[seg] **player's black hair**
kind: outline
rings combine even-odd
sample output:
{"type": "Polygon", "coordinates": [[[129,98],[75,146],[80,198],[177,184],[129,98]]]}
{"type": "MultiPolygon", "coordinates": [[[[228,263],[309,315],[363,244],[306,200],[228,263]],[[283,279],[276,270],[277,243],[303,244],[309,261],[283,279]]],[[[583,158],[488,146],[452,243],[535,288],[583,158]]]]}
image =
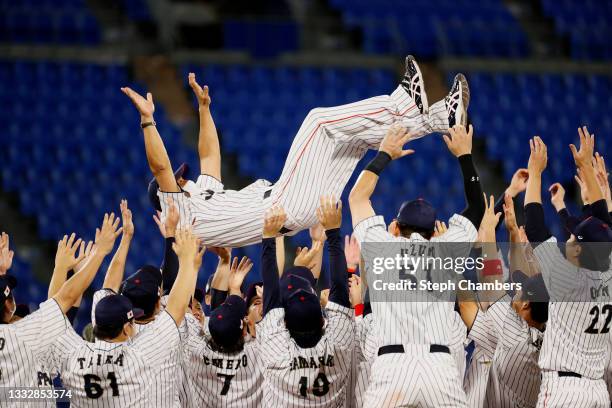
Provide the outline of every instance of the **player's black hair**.
{"type": "Polygon", "coordinates": [[[222,345],[216,342],[211,336],[208,341],[209,346],[213,351],[228,354],[235,354],[243,351],[245,342],[244,340],[244,336],[240,336],[237,342],[233,344],[222,345]]]}
{"type": "Polygon", "coordinates": [[[304,348],[311,348],[316,346],[322,337],[324,333],[324,329],[322,328],[312,331],[305,331],[307,332],[293,330],[289,330],[289,334],[299,347],[304,348]]]}
{"type": "Polygon", "coordinates": [[[119,336],[123,329],[124,325],[123,323],[118,325],[102,325],[96,324],[93,328],[93,333],[95,337],[100,340],[112,340],[119,336]]]}
{"type": "Polygon", "coordinates": [[[4,301],[0,302],[0,319],[2,319],[2,322],[0,323],[4,323],[7,324],[11,322],[7,321],[4,321],[4,317],[6,301],[9,300],[13,300],[14,302],[14,298],[12,292],[11,293],[8,298],[7,297],[4,301]]]}
{"type": "Polygon", "coordinates": [[[546,323],[548,319],[549,302],[530,302],[530,313],[532,320],[538,323],[546,323]]]}
{"type": "Polygon", "coordinates": [[[417,233],[424,237],[425,239],[429,240],[433,236],[434,230],[429,230],[408,225],[402,224],[397,222],[398,227],[400,231],[401,236],[406,237],[404,238],[409,238],[412,233],[417,233]]]}

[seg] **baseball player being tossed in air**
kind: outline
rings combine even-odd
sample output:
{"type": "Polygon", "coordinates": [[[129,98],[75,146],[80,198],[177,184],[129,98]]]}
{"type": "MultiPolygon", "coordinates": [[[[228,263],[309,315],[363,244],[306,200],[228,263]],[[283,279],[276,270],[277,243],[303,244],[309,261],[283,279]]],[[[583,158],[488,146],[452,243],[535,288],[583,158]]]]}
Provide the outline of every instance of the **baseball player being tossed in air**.
{"type": "MultiPolygon", "coordinates": [[[[395,299],[372,301],[372,315],[377,322],[380,347],[371,368],[370,384],[365,396],[364,407],[385,407],[408,406],[433,407],[466,407],[466,397],[461,385],[456,365],[449,346],[453,343],[453,323],[454,303],[429,297],[426,293],[422,296],[423,300],[415,301],[410,290],[398,292],[395,299]]],[[[404,128],[391,127],[380,146],[378,154],[367,166],[361,174],[349,196],[349,201],[355,236],[361,244],[362,255],[366,250],[365,243],[382,243],[389,247],[393,244],[411,253],[418,246],[432,243],[436,256],[444,257],[439,251],[447,251],[440,243],[474,243],[485,209],[480,181],[471,156],[473,130],[471,126],[468,133],[463,126],[456,125],[444,139],[449,149],[458,159],[463,177],[467,206],[461,215],[456,214],[450,219],[448,229],[442,236],[433,236],[436,218],[434,208],[422,198],[402,204],[396,219],[387,227],[382,216],[376,216],[370,200],[381,172],[392,160],[412,154],[413,150],[403,150],[403,145],[411,139],[404,128]]],[[[388,271],[390,276],[401,277],[402,269],[388,271]]],[[[414,271],[415,276],[426,275],[422,267],[414,271]]],[[[368,280],[373,279],[366,265],[365,275],[368,280]]]]}
{"type": "Polygon", "coordinates": [[[460,74],[456,76],[450,92],[444,99],[429,106],[420,69],[414,59],[410,56],[406,58],[406,70],[402,82],[392,93],[341,106],[311,109],[294,138],[280,178],[274,183],[261,179],[238,191],[224,189],[221,179],[221,156],[217,133],[210,110],[211,100],[206,86],[202,89],[196,81],[194,74],[189,74],[189,82],[199,102],[200,127],[198,148],[201,174],[195,182],[189,181],[179,187],[173,173],[171,163],[153,117],[155,109],[152,95],[148,92],[145,98],[129,88],[122,88],[140,113],[147,159],[151,170],[159,186],[160,203],[164,217],[168,207],[168,198],[172,198],[179,208],[181,215],[181,226],[190,225],[204,244],[211,246],[238,247],[260,242],[265,211],[274,205],[283,207],[288,217],[281,234],[293,234],[317,224],[316,210],[320,195],[327,194],[339,197],[359,161],[369,149],[377,149],[390,125],[397,124],[410,131],[411,138],[418,138],[433,132],[444,132],[455,124],[465,124],[470,91],[464,76],[460,74]]]}

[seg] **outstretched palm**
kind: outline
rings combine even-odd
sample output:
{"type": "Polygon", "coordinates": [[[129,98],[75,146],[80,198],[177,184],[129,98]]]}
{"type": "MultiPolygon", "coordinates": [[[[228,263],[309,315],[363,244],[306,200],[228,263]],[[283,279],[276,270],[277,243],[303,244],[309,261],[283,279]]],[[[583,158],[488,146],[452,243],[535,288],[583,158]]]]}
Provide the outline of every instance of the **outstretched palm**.
{"type": "Polygon", "coordinates": [[[128,87],[124,87],[120,90],[129,97],[142,117],[152,117],[155,107],[153,102],[153,98],[151,93],[146,93],[146,98],[142,96],[130,88],[128,87]]]}

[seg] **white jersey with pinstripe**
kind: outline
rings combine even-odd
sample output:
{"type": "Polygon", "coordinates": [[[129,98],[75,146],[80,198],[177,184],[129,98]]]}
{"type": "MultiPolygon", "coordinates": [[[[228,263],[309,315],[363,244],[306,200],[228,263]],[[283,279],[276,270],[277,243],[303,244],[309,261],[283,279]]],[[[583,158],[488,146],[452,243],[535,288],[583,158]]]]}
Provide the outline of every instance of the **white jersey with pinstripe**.
{"type": "Polygon", "coordinates": [[[231,408],[253,408],[261,406],[263,377],[261,358],[259,354],[258,345],[254,339],[247,340],[242,351],[231,354],[219,352],[212,348],[210,342],[210,334],[203,328],[195,317],[189,314],[186,318],[187,332],[183,339],[185,343],[184,351],[188,377],[191,384],[191,391],[192,405],[199,407],[203,406],[231,408]]]}
{"type": "MultiPolygon", "coordinates": [[[[430,353],[429,348],[432,344],[448,346],[452,345],[454,302],[442,301],[422,292],[418,294],[420,301],[415,301],[413,291],[395,292],[392,300],[372,302],[372,312],[377,322],[382,345],[403,345],[406,353],[386,354],[377,357],[372,366],[370,386],[367,390],[364,407],[422,404],[426,406],[447,407],[461,407],[466,406],[465,394],[461,386],[455,359],[448,353],[430,353]]],[[[437,244],[446,243],[471,243],[475,241],[477,232],[473,224],[466,218],[460,215],[454,215],[449,221],[449,229],[445,234],[427,241],[420,234],[412,234],[409,238],[393,236],[388,232],[382,216],[374,216],[363,220],[355,227],[354,234],[361,244],[362,254],[367,251],[363,243],[396,243],[409,251],[421,243],[433,243],[436,257],[444,257],[444,252],[448,250],[450,255],[455,256],[454,248],[437,244]]],[[[424,271],[416,270],[414,276],[425,276],[424,271]]],[[[399,274],[399,270],[389,272],[399,274]]]]}
{"type": "MultiPolygon", "coordinates": [[[[183,402],[184,398],[180,398],[180,391],[190,386],[182,382],[186,379],[182,374],[182,366],[183,361],[182,354],[183,343],[180,343],[178,351],[174,354],[172,358],[164,361],[159,374],[154,379],[155,383],[153,387],[155,393],[154,395],[159,407],[166,407],[187,406],[183,402]]],[[[95,325],[95,308],[98,302],[103,298],[116,293],[110,289],[101,289],[95,292],[93,296],[91,317],[92,325],[95,325]]],[[[135,336],[154,328],[152,324],[155,320],[145,323],[134,323],[135,336]]],[[[184,318],[181,328],[186,324],[184,318]]]]}
{"type": "Polygon", "coordinates": [[[297,407],[311,408],[318,407],[324,408],[344,407],[351,368],[351,359],[354,351],[355,331],[352,309],[341,306],[333,302],[328,302],[326,309],[326,324],[323,336],[313,348],[300,348],[291,337],[284,324],[284,310],[280,308],[271,309],[257,325],[257,339],[264,368],[263,401],[262,407],[297,407]]]}
{"type": "Polygon", "coordinates": [[[572,264],[561,254],[556,238],[552,237],[534,248],[534,254],[539,264],[544,281],[551,298],[549,305],[549,317],[538,364],[543,372],[543,380],[538,399],[538,406],[569,406],[563,401],[572,401],[580,404],[572,406],[580,407],[595,406],[605,399],[610,402],[603,376],[606,365],[610,319],[612,312],[609,296],[604,296],[609,290],[604,288],[601,272],[580,268],[572,264]],[[583,387],[593,387],[593,392],[586,394],[571,395],[572,386],[580,387],[581,382],[583,387]],[[558,371],[578,373],[583,378],[567,377],[558,377],[558,371]]]}
{"type": "Polygon", "coordinates": [[[359,316],[355,317],[355,326],[356,340],[354,346],[353,360],[352,363],[351,384],[347,390],[347,396],[346,407],[359,407],[363,406],[363,400],[369,383],[370,369],[375,356],[380,345],[376,333],[376,326],[371,313],[369,313],[365,316],[359,316]]]}
{"type": "Polygon", "coordinates": [[[467,341],[467,329],[459,313],[455,312],[451,316],[451,333],[449,347],[451,354],[455,360],[460,384],[463,384],[466,368],[466,359],[467,357],[465,349],[467,341]]]}
{"type": "Polygon", "coordinates": [[[93,343],[86,342],[72,330],[56,339],[51,349],[50,360],[60,373],[65,387],[72,390],[71,407],[147,407],[178,406],[174,391],[166,396],[156,387],[155,377],[166,374],[163,369],[167,361],[175,359],[179,348],[180,336],[175,322],[168,312],[163,311],[148,328],[126,342],[114,343],[97,340],[93,343]]]}
{"type": "MultiPolygon", "coordinates": [[[[464,390],[466,394],[468,408],[481,408],[484,404],[486,391],[490,370],[492,363],[493,354],[475,344],[474,349],[467,365],[463,385],[464,390]]],[[[468,339],[472,338],[468,334],[468,339]]]]}
{"type": "Polygon", "coordinates": [[[239,191],[226,190],[221,182],[209,176],[201,176],[196,183],[188,182],[181,193],[158,192],[164,217],[167,210],[166,198],[172,198],[180,210],[180,225],[193,225],[194,231],[206,245],[238,247],[261,242],[264,212],[273,204],[282,206],[288,217],[285,227],[293,234],[317,224],[316,210],[321,194],[340,196],[357,164],[368,149],[377,149],[390,125],[400,124],[408,129],[414,139],[436,131],[442,131],[448,129],[448,114],[443,100],[431,105],[428,114],[423,116],[401,85],[390,95],[379,96],[349,104],[335,107],[312,109],[304,120],[294,139],[278,181],[272,185],[264,180],[259,180],[239,191]]]}
{"type": "MultiPolygon", "coordinates": [[[[54,299],[50,299],[40,304],[40,308],[28,316],[12,324],[0,324],[0,385],[3,389],[3,401],[0,401],[0,407],[24,407],[24,401],[12,403],[8,402],[8,394],[5,394],[9,388],[21,388],[28,387],[46,390],[53,390],[52,377],[47,357],[53,341],[58,337],[63,335],[70,326],[70,324],[54,299]]],[[[42,402],[38,403],[31,401],[28,406],[43,407],[55,407],[55,402],[42,402]]]]}
{"type": "Polygon", "coordinates": [[[541,373],[538,364],[539,353],[543,338],[543,332],[535,328],[531,328],[512,308],[509,297],[505,296],[488,308],[486,312],[482,311],[478,313],[471,330],[471,336],[479,346],[494,350],[491,367],[489,373],[485,395],[484,407],[497,408],[535,407],[541,383],[541,373]]]}

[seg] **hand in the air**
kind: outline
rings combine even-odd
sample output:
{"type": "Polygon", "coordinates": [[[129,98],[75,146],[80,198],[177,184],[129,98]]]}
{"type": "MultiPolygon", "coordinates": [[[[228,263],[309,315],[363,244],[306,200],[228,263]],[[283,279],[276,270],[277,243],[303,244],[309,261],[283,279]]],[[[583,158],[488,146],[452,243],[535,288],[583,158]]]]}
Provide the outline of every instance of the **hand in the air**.
{"type": "Polygon", "coordinates": [[[282,207],[272,207],[266,212],[264,221],[263,234],[263,238],[273,238],[278,235],[280,230],[283,226],[287,219],[286,213],[282,207]]]}
{"type": "Polygon", "coordinates": [[[123,199],[120,204],[120,206],[122,221],[123,235],[128,238],[132,238],[134,234],[134,227],[131,210],[128,208],[128,204],[127,200],[123,199]]]}
{"type": "Polygon", "coordinates": [[[595,145],[594,135],[589,134],[587,127],[583,126],[582,128],[578,128],[578,130],[580,141],[580,146],[578,150],[574,144],[570,144],[570,149],[572,153],[576,166],[580,168],[585,168],[592,165],[593,156],[594,150],[594,143],[595,145]]]}
{"type": "Polygon", "coordinates": [[[512,178],[509,186],[506,190],[506,193],[510,194],[514,198],[520,193],[525,191],[527,187],[527,183],[529,175],[529,173],[527,169],[522,168],[517,170],[514,174],[512,178]]]}
{"type": "Polygon", "coordinates": [[[473,125],[469,125],[469,130],[466,130],[465,126],[461,125],[456,125],[448,129],[449,135],[443,135],[443,138],[449,150],[456,158],[464,155],[471,154],[472,150],[473,125]]]}
{"type": "Polygon", "coordinates": [[[58,243],[55,259],[55,268],[66,272],[74,268],[85,256],[84,248],[81,248],[78,257],[76,253],[80,246],[84,246],[84,244],[80,238],[75,240],[76,236],[73,232],[69,238],[66,234],[58,243]]]}
{"type": "Polygon", "coordinates": [[[211,98],[209,94],[209,89],[206,85],[202,88],[197,82],[196,77],[194,73],[189,73],[188,76],[189,84],[193,91],[198,101],[199,107],[203,107],[208,108],[211,103],[211,98]]]}
{"type": "Polygon", "coordinates": [[[128,96],[140,114],[142,121],[153,121],[153,114],[155,110],[152,94],[149,92],[146,94],[146,98],[142,96],[130,88],[128,87],[122,87],[121,90],[124,94],[128,96]]]}
{"type": "Polygon", "coordinates": [[[314,241],[310,249],[306,247],[298,247],[296,253],[296,257],[294,261],[294,266],[299,266],[306,267],[312,270],[316,265],[316,257],[323,249],[323,244],[319,241],[314,241]]]}
{"type": "Polygon", "coordinates": [[[394,125],[389,128],[387,133],[380,144],[379,151],[387,153],[391,158],[392,160],[413,154],[414,150],[411,149],[403,150],[403,146],[410,140],[411,134],[404,128],[398,125],[394,125]]]}
{"type": "Polygon", "coordinates": [[[95,239],[95,249],[106,255],[112,251],[116,239],[122,232],[122,228],[119,228],[120,219],[114,215],[114,213],[109,214],[105,213],[103,222],[101,228],[96,228],[95,239]]]}
{"type": "Polygon", "coordinates": [[[242,284],[246,276],[252,268],[253,264],[251,260],[244,255],[238,264],[238,257],[234,257],[231,267],[229,281],[228,285],[230,292],[235,293],[240,293],[242,284]]]}
{"type": "Polygon", "coordinates": [[[549,187],[549,191],[551,194],[551,202],[557,212],[564,208],[565,208],[564,198],[565,196],[565,189],[560,183],[556,182],[549,187]]]}
{"type": "Polygon", "coordinates": [[[543,172],[546,167],[547,163],[547,147],[539,136],[535,136],[534,138],[530,139],[530,155],[528,163],[528,170],[530,175],[539,174],[543,172]]]}
{"type": "Polygon", "coordinates": [[[319,222],[325,230],[328,230],[340,228],[342,220],[342,201],[337,201],[335,197],[331,196],[322,196],[320,199],[320,205],[317,210],[317,214],[319,222]]]}

